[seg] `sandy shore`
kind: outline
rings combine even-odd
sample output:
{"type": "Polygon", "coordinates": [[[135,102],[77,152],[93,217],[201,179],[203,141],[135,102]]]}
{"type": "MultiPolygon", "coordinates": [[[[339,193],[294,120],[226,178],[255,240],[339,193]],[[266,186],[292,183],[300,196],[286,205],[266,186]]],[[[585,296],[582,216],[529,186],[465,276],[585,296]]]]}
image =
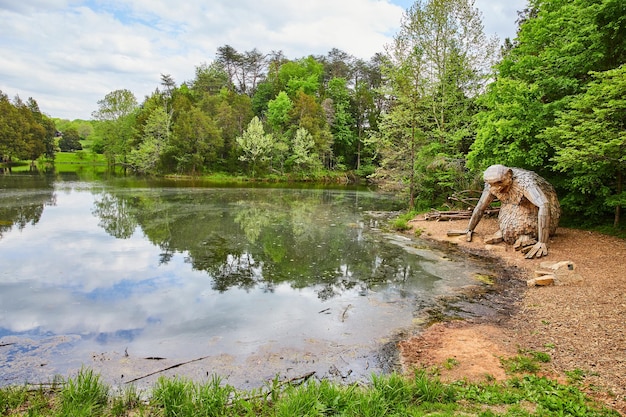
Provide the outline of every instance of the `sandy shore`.
{"type": "Polygon", "coordinates": [[[517,279],[524,281],[518,288],[522,293],[510,317],[500,317],[496,320],[469,320],[439,323],[431,326],[419,336],[400,342],[399,347],[403,368],[408,371],[415,367],[438,367],[444,380],[497,378],[503,380],[506,376],[499,358],[516,355],[520,349],[546,352],[552,357],[546,368],[551,377],[565,381],[567,371],[581,371],[584,376],[583,383],[587,392],[626,416],[626,241],[597,233],[560,227],[550,241],[549,255],[541,259],[528,260],[507,244],[487,245],[482,240],[497,230],[496,219],[483,219],[477,228],[472,242],[466,242],[465,236],[448,237],[446,231],[454,229],[465,229],[467,221],[427,221],[419,217],[410,222],[414,230],[420,229],[422,238],[458,245],[461,250],[479,253],[518,271],[517,279]],[[525,281],[534,278],[537,271],[545,271],[547,263],[555,264],[567,260],[571,266],[558,269],[556,285],[527,287],[525,281]],[[457,365],[451,368],[442,365],[453,358],[457,365]]]}

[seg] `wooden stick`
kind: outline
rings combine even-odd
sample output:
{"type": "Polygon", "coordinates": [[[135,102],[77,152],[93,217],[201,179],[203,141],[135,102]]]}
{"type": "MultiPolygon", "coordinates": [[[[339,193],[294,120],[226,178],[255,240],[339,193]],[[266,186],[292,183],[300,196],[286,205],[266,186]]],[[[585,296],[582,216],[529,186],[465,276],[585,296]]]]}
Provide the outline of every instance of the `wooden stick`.
{"type": "Polygon", "coordinates": [[[125,384],[131,383],[145,378],[156,374],[160,373],[191,363],[203,360],[209,358],[209,356],[206,356],[202,357],[187,361],[176,364],[165,368],[160,370],[155,371],[140,377],[135,378],[131,380],[125,382],[125,384]]]}

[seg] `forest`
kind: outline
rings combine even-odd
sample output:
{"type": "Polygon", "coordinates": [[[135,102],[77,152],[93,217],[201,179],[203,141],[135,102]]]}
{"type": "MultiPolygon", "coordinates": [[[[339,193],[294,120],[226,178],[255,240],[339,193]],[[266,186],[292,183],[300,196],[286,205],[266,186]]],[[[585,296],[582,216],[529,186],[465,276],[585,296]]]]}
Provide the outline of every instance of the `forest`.
{"type": "Polygon", "coordinates": [[[609,224],[620,228],[621,209],[626,203],[624,187],[626,168],[626,3],[622,0],[532,0],[518,14],[516,38],[503,41],[485,36],[481,15],[471,0],[417,0],[404,14],[392,43],[367,61],[334,48],[325,55],[289,59],[280,51],[238,51],[228,44],[218,48],[213,61],[195,66],[195,78],[179,82],[167,73],[155,82],[155,91],[140,102],[129,89],[114,90],[97,102],[90,121],[53,119],[41,112],[35,100],[10,99],[0,91],[0,153],[4,162],[19,160],[53,160],[56,152],[81,150],[81,141],[89,140],[89,151],[104,154],[108,163],[140,175],[204,175],[220,173],[267,180],[322,181],[368,181],[404,197],[410,210],[442,206],[453,192],[482,188],[481,171],[495,163],[535,170],[556,187],[566,218],[581,224],[609,224]]]}

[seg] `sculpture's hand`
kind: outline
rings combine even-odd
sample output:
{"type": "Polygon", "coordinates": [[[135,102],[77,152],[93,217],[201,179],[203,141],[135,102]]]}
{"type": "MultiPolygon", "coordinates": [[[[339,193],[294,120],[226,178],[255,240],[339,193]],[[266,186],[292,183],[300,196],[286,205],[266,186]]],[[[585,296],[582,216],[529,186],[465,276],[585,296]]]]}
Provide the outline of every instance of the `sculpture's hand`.
{"type": "Polygon", "coordinates": [[[543,256],[547,256],[548,254],[547,243],[537,242],[531,247],[529,247],[529,249],[525,256],[526,259],[531,259],[534,257],[539,258],[543,256]]]}

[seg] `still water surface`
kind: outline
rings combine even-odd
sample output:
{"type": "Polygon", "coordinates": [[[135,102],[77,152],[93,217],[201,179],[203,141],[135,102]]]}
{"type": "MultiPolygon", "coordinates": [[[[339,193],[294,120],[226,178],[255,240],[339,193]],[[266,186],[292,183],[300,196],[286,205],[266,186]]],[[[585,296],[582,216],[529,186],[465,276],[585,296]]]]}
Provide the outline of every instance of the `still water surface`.
{"type": "Polygon", "coordinates": [[[371,373],[389,369],[382,348],[400,332],[411,332],[422,309],[456,288],[475,283],[474,274],[484,271],[484,265],[431,248],[423,242],[381,231],[387,215],[401,206],[388,196],[365,190],[333,189],[221,188],[181,182],[152,183],[128,180],[97,182],[63,181],[15,175],[0,178],[0,384],[46,381],[56,374],[67,376],[84,365],[97,369],[109,383],[118,384],[153,373],[136,384],[149,383],[160,375],[178,374],[200,379],[219,373],[231,385],[254,388],[278,374],[287,379],[315,371],[317,376],[350,381],[367,379],[371,373]],[[187,361],[194,361],[165,372],[158,371],[187,361]]]}

